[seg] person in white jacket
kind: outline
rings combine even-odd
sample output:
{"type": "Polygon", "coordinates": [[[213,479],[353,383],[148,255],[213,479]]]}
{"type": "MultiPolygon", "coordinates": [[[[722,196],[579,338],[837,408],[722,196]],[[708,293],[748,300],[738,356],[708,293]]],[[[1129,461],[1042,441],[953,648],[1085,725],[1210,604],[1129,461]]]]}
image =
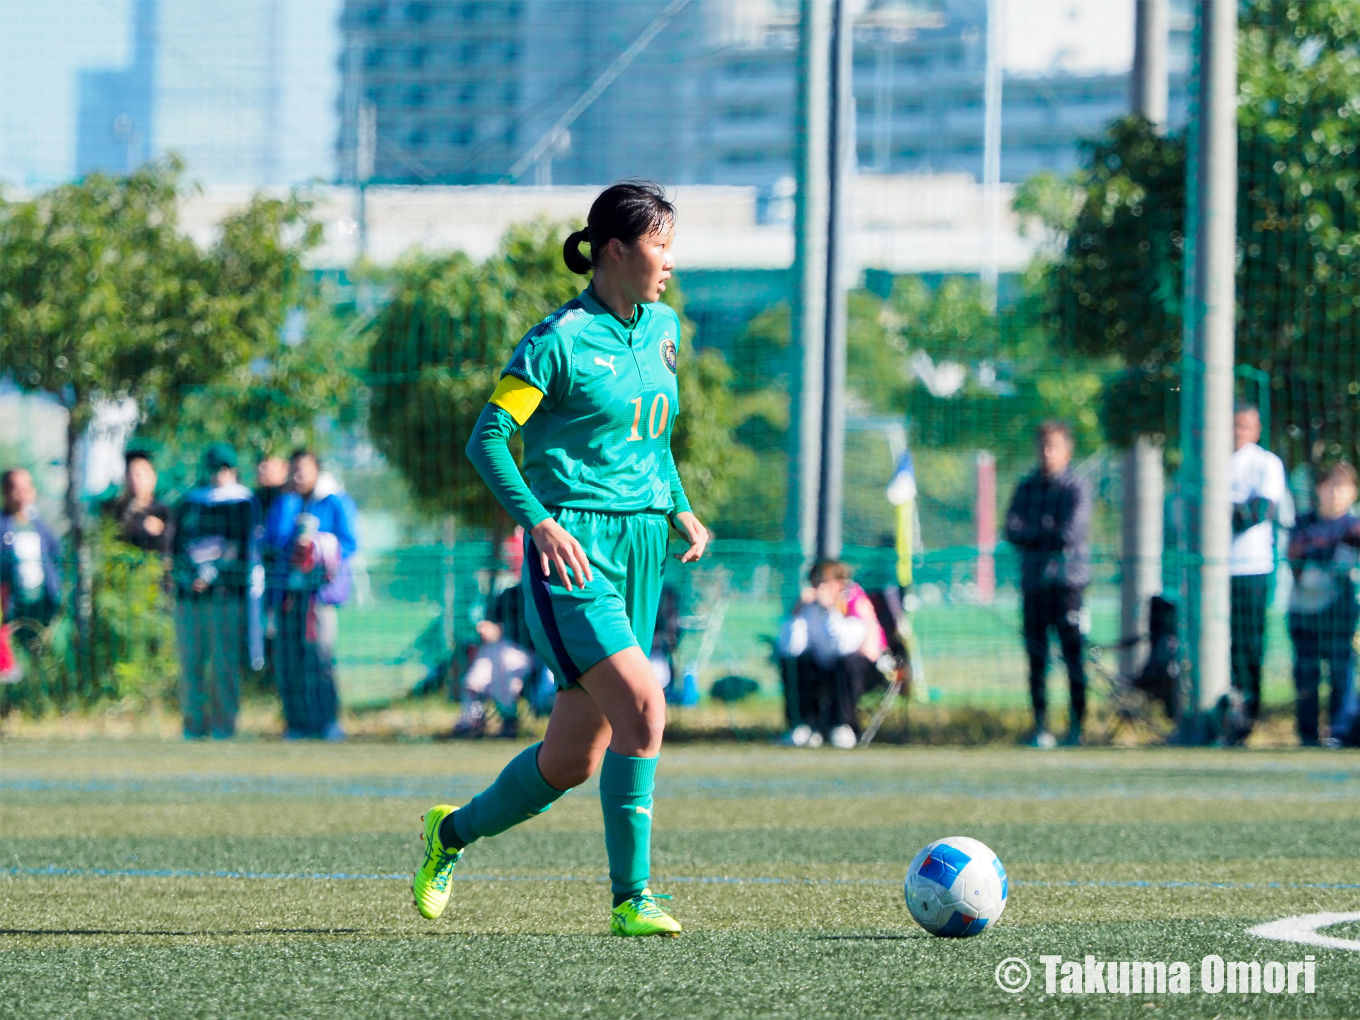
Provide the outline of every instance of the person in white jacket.
{"type": "MultiPolygon", "coordinates": [[[[1229,568],[1231,579],[1230,632],[1232,686],[1241,693],[1247,719],[1253,725],[1259,716],[1262,671],[1265,649],[1265,626],[1271,579],[1276,569],[1275,526],[1290,515],[1285,473],[1281,459],[1260,446],[1262,423],[1258,409],[1249,405],[1239,405],[1233,414],[1234,450],[1231,462],[1232,540],[1229,568]]],[[[1249,727],[1226,735],[1230,743],[1240,743],[1249,733],[1249,727]]]]}
{"type": "Polygon", "coordinates": [[[852,582],[846,564],[828,560],[815,563],[793,613],[783,622],[777,649],[785,677],[787,732],[783,742],[793,746],[819,746],[824,739],[839,749],[854,747],[857,741],[856,702],[876,679],[875,663],[886,647],[886,638],[865,592],[852,582]]]}

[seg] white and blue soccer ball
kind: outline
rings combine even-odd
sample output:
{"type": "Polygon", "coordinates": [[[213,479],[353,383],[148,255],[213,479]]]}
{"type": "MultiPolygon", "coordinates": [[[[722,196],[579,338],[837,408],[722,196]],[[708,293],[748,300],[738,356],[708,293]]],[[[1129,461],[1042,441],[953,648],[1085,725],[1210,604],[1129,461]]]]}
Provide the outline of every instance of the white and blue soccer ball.
{"type": "Polygon", "coordinates": [[[906,903],[914,919],[930,934],[947,937],[966,937],[979,934],[999,919],[1006,905],[1008,890],[1007,876],[999,858],[983,842],[967,837],[948,837],[930,843],[918,853],[909,866],[904,885],[906,903]]]}

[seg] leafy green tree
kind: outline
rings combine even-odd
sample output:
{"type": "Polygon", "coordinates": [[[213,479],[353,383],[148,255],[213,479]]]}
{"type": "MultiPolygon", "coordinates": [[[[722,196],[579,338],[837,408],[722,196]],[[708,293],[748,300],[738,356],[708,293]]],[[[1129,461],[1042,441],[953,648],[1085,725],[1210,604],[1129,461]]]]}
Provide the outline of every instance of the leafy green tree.
{"type": "Polygon", "coordinates": [[[1360,457],[1360,277],[1360,6],[1347,0],[1252,0],[1242,16],[1239,46],[1239,244],[1237,361],[1269,374],[1272,388],[1272,431],[1275,448],[1299,463],[1339,456],[1360,457]]]}
{"type": "Polygon", "coordinates": [[[305,223],[306,205],[302,200],[256,198],[243,210],[227,218],[215,243],[203,252],[177,228],[176,209],[183,164],[171,157],[122,178],[94,174],[79,183],[60,186],[27,201],[0,203],[0,360],[20,388],[54,394],[68,410],[66,511],[77,568],[74,595],[77,647],[88,661],[91,618],[91,569],[76,461],[77,443],[91,422],[97,400],[132,397],[158,410],[167,429],[175,427],[184,392],[232,374],[276,342],[290,292],[302,280],[301,255],[320,238],[319,227],[305,223]]]}
{"type": "MultiPolygon", "coordinates": [[[[495,256],[478,265],[462,253],[410,256],[397,266],[390,304],[376,322],[366,370],[370,390],[369,429],[379,450],[403,475],[417,499],[432,513],[454,513],[465,526],[497,528],[504,525],[505,516],[463,452],[467,438],[520,338],[546,314],[578,293],[585,282],[564,267],[561,257],[563,225],[540,221],[510,228],[495,256]]],[[[677,465],[700,515],[718,504],[751,456],[732,436],[747,415],[759,408],[759,402],[728,400],[731,369],[719,352],[693,350],[693,324],[683,316],[683,301],[673,280],[663,298],[681,313],[680,413],[673,440],[677,465]]]]}
{"type": "MultiPolygon", "coordinates": [[[[1239,160],[1237,361],[1271,377],[1271,440],[1277,450],[1292,448],[1297,461],[1360,453],[1360,338],[1354,328],[1360,293],[1360,7],[1346,0],[1248,0],[1239,20],[1239,160]]],[[[1067,235],[1061,255],[1048,267],[1048,310],[1061,349],[1116,359],[1120,368],[1103,393],[1102,418],[1108,437],[1122,446],[1139,434],[1161,434],[1174,444],[1178,429],[1182,312],[1186,147],[1184,133],[1159,139],[1144,120],[1129,117],[1111,124],[1071,183],[1081,200],[1078,215],[1068,223],[1040,200],[1039,186],[1020,193],[1025,208],[1067,235]]]]}
{"type": "Polygon", "coordinates": [[[228,370],[219,381],[190,389],[171,407],[148,401],[136,434],[138,443],[156,449],[162,486],[183,489],[196,484],[199,453],[212,441],[227,441],[235,445],[242,456],[284,454],[303,446],[325,452],[326,437],[332,432],[352,430],[359,420],[362,385],[361,372],[368,345],[361,329],[366,319],[337,312],[333,296],[309,282],[300,288],[299,303],[288,310],[281,336],[247,363],[228,370]]]}
{"type": "Polygon", "coordinates": [[[929,447],[962,450],[989,449],[1004,461],[1025,461],[1032,455],[1033,427],[1043,418],[1062,418],[1074,427],[1079,447],[1092,448],[1100,441],[1095,399],[1100,379],[1088,359],[1074,359],[1056,366],[1042,321],[1036,319],[1030,299],[998,312],[991,307],[979,280],[949,276],[932,288],[918,277],[899,277],[878,315],[879,335],[866,330],[857,353],[853,327],[847,372],[852,388],[863,395],[882,390],[889,380],[888,403],[875,405],[903,413],[911,423],[913,442],[929,447]],[[934,371],[936,377],[929,385],[922,374],[934,371]]]}
{"type": "Polygon", "coordinates": [[[460,252],[434,256],[418,253],[406,257],[396,268],[390,302],[376,322],[366,368],[370,391],[369,428],[379,451],[400,471],[417,499],[431,512],[456,514],[465,526],[497,527],[505,520],[502,512],[463,452],[467,438],[521,336],[548,313],[578,293],[582,281],[561,264],[561,228],[545,221],[511,227],[495,256],[479,265],[460,252]]]}

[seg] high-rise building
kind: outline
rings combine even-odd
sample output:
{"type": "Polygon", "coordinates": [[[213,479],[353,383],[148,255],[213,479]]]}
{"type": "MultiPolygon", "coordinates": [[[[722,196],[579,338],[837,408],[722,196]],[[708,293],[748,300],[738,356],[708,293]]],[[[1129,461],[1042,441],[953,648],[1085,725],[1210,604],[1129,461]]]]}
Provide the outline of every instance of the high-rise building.
{"type": "Polygon", "coordinates": [[[336,69],[340,0],[131,0],[132,41],[128,63],[121,69],[80,71],[75,173],[80,176],[95,170],[125,174],[153,157],[174,151],[186,160],[189,177],[207,184],[262,186],[334,179],[336,69]]]}
{"type": "MultiPolygon", "coordinates": [[[[620,69],[616,65],[671,6],[664,0],[345,0],[342,127],[338,142],[342,180],[370,176],[382,182],[500,182],[596,184],[638,174],[671,182],[772,185],[791,174],[796,97],[798,4],[793,0],[690,0],[620,69]],[[550,133],[560,117],[590,99],[565,132],[550,133]],[[518,166],[538,143],[551,141],[531,168],[518,166]]],[[[981,177],[988,3],[984,0],[870,0],[856,20],[854,69],[859,165],[862,172],[968,172],[981,177]]],[[[1019,43],[1019,70],[1004,75],[1001,179],[1015,182],[1042,168],[1069,170],[1078,159],[1078,143],[1128,108],[1128,71],[1112,67],[1111,25],[1131,47],[1132,0],[1082,6],[1074,0],[1045,0],[1056,26],[1050,51],[1036,55],[1019,43]]],[[[1189,25],[1185,0],[1174,0],[1172,113],[1183,118],[1189,25]]],[[[1012,19],[1031,8],[1010,2],[1012,19]]]]}
{"type": "Polygon", "coordinates": [[[157,0],[135,0],[132,18],[131,60],[125,67],[114,70],[87,70],[79,72],[75,175],[80,176],[96,171],[127,173],[144,163],[152,152],[153,102],[157,0]]]}
{"type": "MultiPolygon", "coordinates": [[[[528,153],[667,9],[666,0],[423,0],[346,0],[343,16],[341,130],[337,147],[342,180],[468,183],[508,180],[513,166],[528,153]]],[[[648,174],[672,180],[689,178],[681,163],[696,150],[689,138],[706,0],[692,0],[601,92],[517,179],[532,183],[589,183],[630,174],[648,174]]]]}

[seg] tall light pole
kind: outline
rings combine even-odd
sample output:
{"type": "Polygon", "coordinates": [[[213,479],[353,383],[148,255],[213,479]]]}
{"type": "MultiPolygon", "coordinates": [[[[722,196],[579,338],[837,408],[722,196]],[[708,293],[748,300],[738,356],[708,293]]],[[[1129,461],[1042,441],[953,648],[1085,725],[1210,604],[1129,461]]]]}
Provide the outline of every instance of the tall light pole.
{"type": "Polygon", "coordinates": [[[851,200],[856,157],[855,106],[853,91],[853,27],[850,14],[850,0],[832,0],[832,43],[830,69],[831,90],[828,171],[828,202],[825,242],[827,250],[821,457],[817,538],[817,556],[824,559],[839,559],[842,545],[842,504],[844,465],[847,302],[851,200]]]}
{"type": "Polygon", "coordinates": [[[801,0],[798,63],[798,98],[795,127],[795,297],[792,320],[792,338],[798,353],[790,466],[786,536],[798,542],[799,556],[806,561],[816,555],[819,517],[828,266],[826,235],[830,204],[830,97],[832,0],[801,0]]]}
{"type": "MultiPolygon", "coordinates": [[[[1147,629],[1149,599],[1161,591],[1164,485],[1162,446],[1141,434],[1124,454],[1122,463],[1121,626],[1120,672],[1125,676],[1135,676],[1143,667],[1149,648],[1142,638],[1147,629]]],[[[1166,129],[1168,98],[1167,55],[1168,35],[1167,0],[1137,0],[1135,11],[1135,41],[1131,85],[1131,105],[1134,113],[1144,116],[1159,133],[1166,129]]]]}
{"type": "Polygon", "coordinates": [[[1000,168],[1002,133],[1003,38],[1003,0],[987,0],[986,15],[986,49],[984,79],[983,211],[984,223],[984,248],[980,274],[987,300],[995,307],[999,273],[1000,195],[1000,168]]]}
{"type": "Polygon", "coordinates": [[[1198,6],[1198,88],[1191,173],[1193,211],[1188,217],[1192,239],[1190,277],[1192,287],[1182,365],[1182,431],[1184,450],[1181,485],[1186,531],[1186,647],[1192,694],[1182,721],[1181,739],[1189,743],[1212,740],[1214,712],[1230,684],[1229,640],[1230,585],[1228,572],[1231,537],[1230,467],[1234,353],[1237,160],[1237,0],[1203,0],[1198,6]]]}

